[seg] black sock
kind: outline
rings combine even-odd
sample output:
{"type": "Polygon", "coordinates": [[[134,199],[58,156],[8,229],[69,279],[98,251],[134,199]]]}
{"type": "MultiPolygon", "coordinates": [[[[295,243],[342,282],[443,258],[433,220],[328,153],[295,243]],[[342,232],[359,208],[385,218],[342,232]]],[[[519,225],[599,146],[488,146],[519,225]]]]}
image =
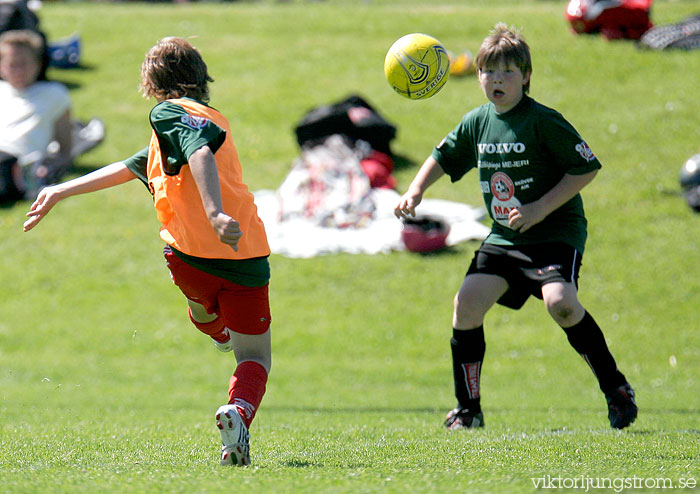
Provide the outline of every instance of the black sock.
{"type": "Polygon", "coordinates": [[[461,408],[480,411],[480,380],[481,368],[485,352],[485,342],[483,326],[469,330],[453,329],[453,335],[451,342],[455,395],[461,408]]]}
{"type": "Polygon", "coordinates": [[[606,391],[617,388],[626,383],[626,378],[618,369],[615,361],[607,346],[603,333],[590,314],[586,312],[582,320],[573,326],[566,328],[562,328],[566,333],[569,341],[572,346],[584,359],[588,363],[598,380],[601,390],[606,391]]]}

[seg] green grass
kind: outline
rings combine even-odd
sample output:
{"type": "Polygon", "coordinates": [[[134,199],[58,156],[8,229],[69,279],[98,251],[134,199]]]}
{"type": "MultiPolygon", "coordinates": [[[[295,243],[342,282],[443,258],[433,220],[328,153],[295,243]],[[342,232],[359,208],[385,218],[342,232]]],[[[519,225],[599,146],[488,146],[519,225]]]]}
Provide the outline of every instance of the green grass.
{"type": "MultiPolygon", "coordinates": [[[[440,255],[330,256],[301,261],[272,255],[273,369],[265,399],[252,430],[253,467],[233,470],[217,466],[218,436],[211,416],[226,399],[226,385],[235,363],[189,325],[181,295],[168,279],[149,194],[137,183],[65,201],[34,232],[21,234],[26,202],[0,213],[0,493],[301,492],[348,493],[533,492],[533,477],[640,479],[700,480],[700,314],[700,266],[697,249],[700,220],[675,192],[681,163],[700,150],[699,54],[645,52],[630,43],[570,35],[563,17],[564,1],[425,2],[376,0],[371,2],[288,2],[168,4],[45,3],[41,20],[51,39],[79,32],[84,41],[83,69],[50,73],[70,85],[76,117],[100,116],[107,125],[107,141],[78,161],[78,173],[124,158],[146,145],[150,131],[146,115],[152,104],[137,94],[138,68],[146,50],[164,35],[195,36],[214,77],[211,102],[229,116],[250,189],[277,188],[298,152],[292,128],[308,109],[359,92],[400,128],[393,150],[410,161],[395,172],[403,190],[424,158],[463,113],[485,100],[473,78],[452,79],[436,97],[416,103],[392,93],[381,71],[385,50],[402,34],[418,31],[432,33],[451,50],[475,49],[497,20],[522,27],[533,51],[532,96],[562,112],[585,137],[605,167],[583,194],[590,227],[581,283],[581,300],[601,325],[620,366],[639,393],[640,417],[630,429],[619,433],[607,427],[604,401],[588,368],[569,347],[564,334],[533,299],[519,313],[497,307],[486,317],[487,353],[483,377],[483,403],[487,428],[473,433],[450,434],[441,429],[441,417],[453,404],[449,351],[451,301],[476,245],[468,242],[440,255]]],[[[477,179],[470,174],[459,183],[437,182],[428,196],[480,204],[477,179]]],[[[696,2],[656,1],[652,16],[656,23],[674,22],[697,11],[696,2]]]]}

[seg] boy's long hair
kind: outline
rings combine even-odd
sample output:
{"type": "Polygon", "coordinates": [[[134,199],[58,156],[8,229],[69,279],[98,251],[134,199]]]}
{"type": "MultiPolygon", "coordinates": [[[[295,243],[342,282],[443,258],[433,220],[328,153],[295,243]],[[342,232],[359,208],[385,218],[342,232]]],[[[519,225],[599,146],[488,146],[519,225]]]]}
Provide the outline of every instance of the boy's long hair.
{"type": "Polygon", "coordinates": [[[141,82],[140,89],[145,97],[154,97],[160,100],[188,97],[205,103],[209,103],[209,90],[208,83],[214,81],[208,73],[207,66],[198,50],[185,39],[174,37],[167,37],[162,39],[148,51],[141,67],[141,82]]]}
{"type": "MultiPolygon", "coordinates": [[[[476,67],[480,70],[498,65],[501,62],[507,63],[512,62],[515,66],[519,68],[524,76],[532,71],[532,64],[529,46],[521,35],[519,31],[514,28],[510,28],[504,23],[497,23],[494,28],[484,40],[475,58],[476,67]]],[[[528,93],[530,84],[529,80],[523,87],[524,93],[528,93]]]]}

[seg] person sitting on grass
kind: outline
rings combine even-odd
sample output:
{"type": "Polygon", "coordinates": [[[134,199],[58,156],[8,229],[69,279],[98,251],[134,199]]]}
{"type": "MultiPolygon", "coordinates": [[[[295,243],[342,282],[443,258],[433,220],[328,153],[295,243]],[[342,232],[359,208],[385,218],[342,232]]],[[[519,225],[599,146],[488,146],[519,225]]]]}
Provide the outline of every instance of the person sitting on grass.
{"type": "Polygon", "coordinates": [[[72,163],[71,101],[66,87],[60,82],[40,80],[45,48],[44,40],[37,32],[29,30],[10,30],[0,35],[0,118],[0,203],[10,203],[23,198],[35,199],[38,188],[59,179],[72,163]],[[49,143],[58,142],[58,151],[49,157],[49,143]]]}
{"type": "Polygon", "coordinates": [[[398,218],[413,216],[427,188],[446,173],[454,183],[471,169],[477,168],[483,197],[493,222],[491,232],[476,252],[454,301],[452,349],[454,385],[458,406],[447,414],[445,426],[451,430],[484,427],[481,405],[480,377],[485,353],[484,318],[489,309],[496,303],[518,310],[531,295],[543,300],[548,312],[566,334],[570,343],[592,369],[606,398],[610,425],[618,430],[627,427],[636,419],[638,411],[633,389],[619,370],[600,328],[578,299],[578,277],[587,234],[582,199],[579,193],[596,175],[602,165],[575,129],[557,112],[528,97],[532,68],[529,46],[519,33],[500,22],[484,41],[476,57],[479,82],[489,102],[467,113],[456,127],[435,147],[393,211],[398,218]]]}
{"type": "Polygon", "coordinates": [[[168,37],[162,39],[148,51],[141,68],[141,89],[145,97],[154,97],[158,102],[149,115],[153,130],[149,146],[127,159],[113,163],[84,176],[42,189],[27,215],[23,230],[28,231],[35,227],[59,201],[73,195],[87,193],[122,184],[137,178],[144,182],[153,196],[157,217],[161,223],[160,236],[165,242],[164,255],[173,280],[186,297],[189,318],[195,327],[212,338],[219,350],[236,354],[237,366],[229,382],[228,403],[218,408],[215,415],[222,441],[220,462],[224,465],[249,465],[249,428],[264,395],[271,363],[270,314],[268,291],[270,272],[268,259],[270,252],[264,226],[258,216],[252,195],[243,181],[241,166],[227,119],[208,104],[210,75],[199,51],[183,38],[168,37]]]}

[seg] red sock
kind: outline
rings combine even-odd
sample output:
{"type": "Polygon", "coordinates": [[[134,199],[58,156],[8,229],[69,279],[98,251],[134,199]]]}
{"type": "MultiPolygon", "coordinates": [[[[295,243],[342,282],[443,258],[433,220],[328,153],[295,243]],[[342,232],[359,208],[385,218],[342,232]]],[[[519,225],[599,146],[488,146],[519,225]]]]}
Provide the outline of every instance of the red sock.
{"type": "Polygon", "coordinates": [[[249,361],[244,361],[238,365],[230,381],[229,392],[229,403],[236,405],[243,420],[247,427],[249,428],[265,392],[268,374],[264,367],[257,362],[249,361]]]}
{"type": "Polygon", "coordinates": [[[188,308],[189,317],[191,321],[197,329],[211,337],[219,343],[225,343],[230,337],[224,332],[225,326],[221,317],[218,317],[212,321],[207,323],[198,322],[193,317],[190,309],[188,308]]]}

